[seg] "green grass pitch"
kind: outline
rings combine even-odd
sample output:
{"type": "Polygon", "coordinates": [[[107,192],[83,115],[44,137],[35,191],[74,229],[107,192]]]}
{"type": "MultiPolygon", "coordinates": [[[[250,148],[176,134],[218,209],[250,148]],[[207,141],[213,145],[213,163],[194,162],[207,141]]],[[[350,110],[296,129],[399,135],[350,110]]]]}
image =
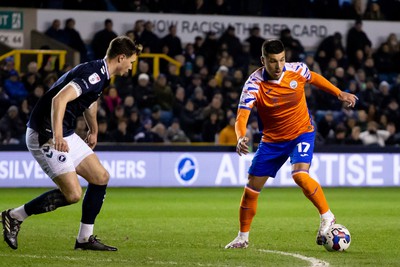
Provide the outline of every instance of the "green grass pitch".
{"type": "MultiPolygon", "coordinates": [[[[352,242],[348,252],[327,252],[323,247],[315,245],[315,237],[319,222],[317,211],[303,195],[299,188],[265,188],[259,198],[258,212],[253,222],[249,248],[244,250],[225,250],[224,246],[236,236],[238,229],[238,207],[243,188],[109,188],[102,211],[96,220],[95,233],[103,242],[118,247],[119,252],[74,251],[73,247],[79,226],[81,203],[59,209],[50,213],[30,217],[23,223],[19,237],[19,248],[15,251],[9,248],[5,242],[0,241],[0,266],[150,266],[323,266],[400,266],[400,252],[398,248],[400,239],[400,188],[325,188],[325,193],[338,222],[345,225],[351,232],[352,242]]],[[[21,205],[47,189],[41,188],[3,189],[0,192],[0,210],[21,205]]]]}

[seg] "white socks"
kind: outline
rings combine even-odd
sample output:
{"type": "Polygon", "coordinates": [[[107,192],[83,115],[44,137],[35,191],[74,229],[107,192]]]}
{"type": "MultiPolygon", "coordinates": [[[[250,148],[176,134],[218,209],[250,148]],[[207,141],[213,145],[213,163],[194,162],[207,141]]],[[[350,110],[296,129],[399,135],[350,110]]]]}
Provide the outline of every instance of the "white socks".
{"type": "Polygon", "coordinates": [[[333,213],[332,214],[331,210],[329,210],[325,213],[320,215],[321,218],[324,219],[333,218],[335,217],[333,213]]]}
{"type": "Polygon", "coordinates": [[[77,240],[79,243],[83,243],[88,242],[89,237],[93,234],[93,230],[94,226],[93,224],[88,224],[80,223],[80,227],[78,235],[77,240]]]}
{"type": "Polygon", "coordinates": [[[21,206],[17,208],[15,208],[10,211],[10,216],[15,219],[21,222],[25,220],[25,219],[30,216],[25,212],[24,205],[21,206]]]}
{"type": "Polygon", "coordinates": [[[240,230],[238,235],[242,238],[248,240],[249,238],[249,232],[240,232],[240,230]]]}

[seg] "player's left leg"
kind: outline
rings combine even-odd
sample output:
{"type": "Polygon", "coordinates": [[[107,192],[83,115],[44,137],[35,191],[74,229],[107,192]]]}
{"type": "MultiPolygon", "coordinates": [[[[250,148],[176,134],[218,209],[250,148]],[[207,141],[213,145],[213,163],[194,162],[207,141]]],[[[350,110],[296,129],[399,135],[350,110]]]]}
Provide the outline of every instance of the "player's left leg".
{"type": "Polygon", "coordinates": [[[313,133],[306,133],[300,136],[293,142],[294,146],[290,156],[292,165],[292,176],[297,185],[302,189],[304,194],[313,204],[318,210],[320,214],[320,219],[321,219],[316,241],[318,245],[322,245],[324,243],[323,236],[329,227],[331,225],[335,223],[335,219],[334,215],[330,210],[322,188],[319,183],[309,176],[309,169],[313,155],[315,134],[313,133]]]}
{"type": "Polygon", "coordinates": [[[93,235],[93,231],[95,220],[100,211],[106,194],[106,190],[109,179],[109,175],[106,169],[101,164],[97,156],[93,153],[83,159],[76,168],[78,174],[89,182],[82,204],[82,216],[78,235],[74,249],[95,250],[117,251],[117,248],[103,244],[93,235]]]}

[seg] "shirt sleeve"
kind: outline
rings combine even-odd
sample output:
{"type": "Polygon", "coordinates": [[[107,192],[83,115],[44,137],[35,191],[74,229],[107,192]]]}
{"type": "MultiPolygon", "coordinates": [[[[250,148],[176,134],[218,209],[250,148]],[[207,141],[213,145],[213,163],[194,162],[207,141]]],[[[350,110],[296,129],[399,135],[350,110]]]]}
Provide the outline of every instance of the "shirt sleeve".
{"type": "Polygon", "coordinates": [[[312,71],[311,72],[311,77],[309,81],[312,85],[314,85],[322,90],[338,97],[341,92],[341,90],[335,86],[325,78],[317,73],[312,71]]]}

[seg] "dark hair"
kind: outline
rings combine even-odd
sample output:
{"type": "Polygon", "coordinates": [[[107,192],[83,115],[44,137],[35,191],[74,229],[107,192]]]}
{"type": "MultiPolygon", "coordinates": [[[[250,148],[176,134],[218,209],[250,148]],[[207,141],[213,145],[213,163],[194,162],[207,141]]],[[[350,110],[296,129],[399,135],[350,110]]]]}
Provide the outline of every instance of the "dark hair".
{"type": "Polygon", "coordinates": [[[129,37],[125,36],[118,36],[111,41],[107,50],[107,57],[111,59],[116,57],[119,55],[123,54],[127,56],[127,57],[131,57],[133,54],[140,55],[142,51],[143,47],[141,44],[137,44],[130,39],[129,37]]]}
{"type": "Polygon", "coordinates": [[[284,51],[285,49],[283,44],[280,40],[276,39],[265,40],[262,46],[262,55],[265,56],[268,54],[278,54],[284,51]]]}

